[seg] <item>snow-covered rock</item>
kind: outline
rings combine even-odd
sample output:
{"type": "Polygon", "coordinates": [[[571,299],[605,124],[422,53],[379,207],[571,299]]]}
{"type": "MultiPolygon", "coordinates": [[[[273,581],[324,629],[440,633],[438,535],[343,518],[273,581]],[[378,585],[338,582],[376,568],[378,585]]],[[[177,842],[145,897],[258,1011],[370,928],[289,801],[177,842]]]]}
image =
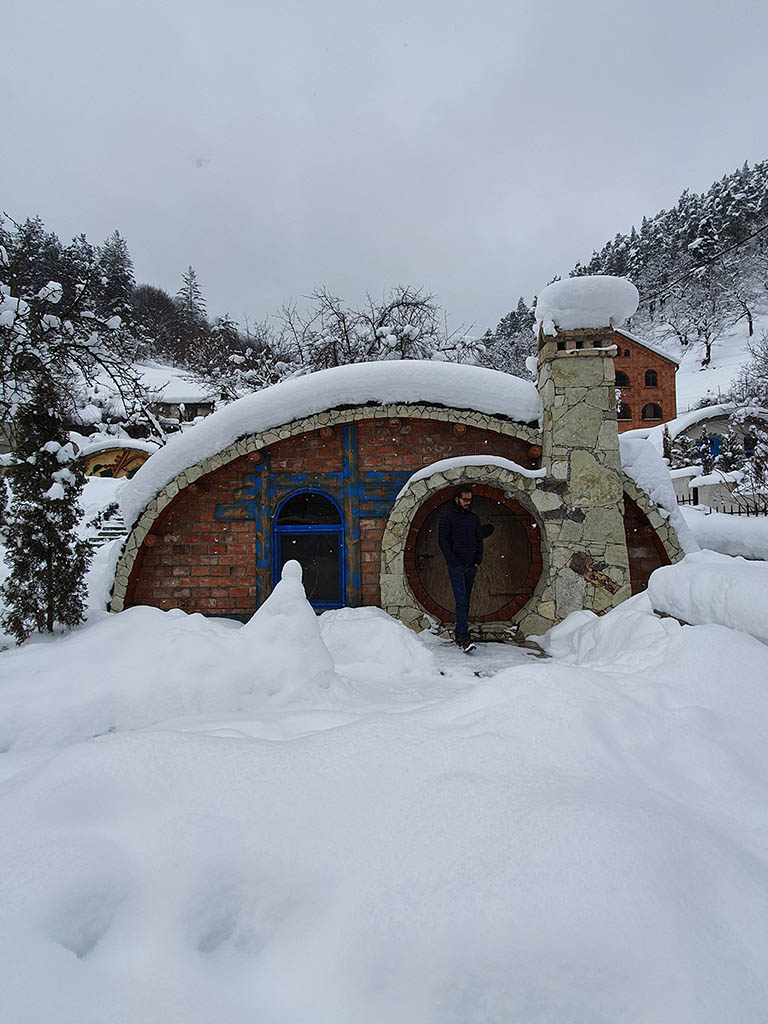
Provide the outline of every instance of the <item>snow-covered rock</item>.
{"type": "Polygon", "coordinates": [[[416,482],[447,470],[476,466],[495,466],[528,478],[544,478],[548,474],[545,467],[533,470],[502,457],[486,455],[478,455],[476,456],[463,456],[440,460],[423,467],[415,472],[405,483],[398,494],[399,499],[416,482]]]}

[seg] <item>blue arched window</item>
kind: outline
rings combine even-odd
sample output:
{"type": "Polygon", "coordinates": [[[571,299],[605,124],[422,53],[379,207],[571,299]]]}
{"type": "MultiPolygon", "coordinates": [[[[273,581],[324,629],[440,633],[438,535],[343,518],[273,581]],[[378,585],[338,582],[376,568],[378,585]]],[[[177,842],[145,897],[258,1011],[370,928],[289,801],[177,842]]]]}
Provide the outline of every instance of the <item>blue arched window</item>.
{"type": "Polygon", "coordinates": [[[303,571],[303,583],[308,600],[315,609],[339,608],[345,604],[344,541],[343,519],[340,507],[330,496],[317,491],[302,491],[286,497],[277,507],[273,527],[273,570],[275,583],[280,579],[282,568],[286,561],[294,559],[301,564],[303,571]]]}

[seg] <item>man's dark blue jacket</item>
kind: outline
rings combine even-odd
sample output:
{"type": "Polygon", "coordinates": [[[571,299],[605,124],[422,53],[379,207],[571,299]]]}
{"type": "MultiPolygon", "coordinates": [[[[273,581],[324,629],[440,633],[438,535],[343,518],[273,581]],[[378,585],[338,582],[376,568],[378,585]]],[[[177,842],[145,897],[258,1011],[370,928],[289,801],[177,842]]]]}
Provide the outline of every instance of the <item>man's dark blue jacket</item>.
{"type": "Polygon", "coordinates": [[[478,516],[470,510],[464,510],[453,504],[442,516],[439,522],[438,539],[440,548],[449,566],[463,565],[467,566],[480,565],[483,555],[483,541],[481,525],[478,516]]]}

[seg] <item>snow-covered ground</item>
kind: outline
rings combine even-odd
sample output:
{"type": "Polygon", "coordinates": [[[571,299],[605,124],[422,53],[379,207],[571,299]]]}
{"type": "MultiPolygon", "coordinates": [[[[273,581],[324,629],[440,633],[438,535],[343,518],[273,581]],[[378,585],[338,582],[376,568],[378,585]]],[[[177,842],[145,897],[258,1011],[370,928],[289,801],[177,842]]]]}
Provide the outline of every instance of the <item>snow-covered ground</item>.
{"type": "MultiPolygon", "coordinates": [[[[482,645],[473,658],[429,635],[417,637],[376,609],[344,609],[315,618],[304,598],[295,570],[246,626],[142,607],[113,616],[100,613],[67,637],[27,644],[0,657],[0,1019],[19,1024],[112,1024],[281,1022],[419,1024],[648,1021],[654,1024],[758,1024],[768,1002],[768,647],[745,632],[710,624],[687,626],[654,615],[644,594],[602,618],[578,612],[545,638],[550,657],[506,645],[482,645]]],[[[755,621],[768,621],[768,592],[751,592],[755,621]]],[[[735,579],[747,563],[724,559],[735,579]]]]}
{"type": "MultiPolygon", "coordinates": [[[[749,340],[746,321],[740,321],[725,331],[713,346],[711,365],[705,368],[700,367],[705,352],[701,343],[694,343],[685,348],[666,342],[671,353],[682,361],[676,375],[677,407],[678,415],[696,407],[705,396],[715,402],[724,401],[731,385],[738,376],[740,370],[749,357],[749,340]]],[[[754,320],[754,340],[758,339],[768,328],[768,310],[758,312],[754,320]]]]}
{"type": "Polygon", "coordinates": [[[681,506],[680,511],[700,548],[744,558],[768,560],[768,516],[742,516],[715,512],[705,506],[681,506]]]}

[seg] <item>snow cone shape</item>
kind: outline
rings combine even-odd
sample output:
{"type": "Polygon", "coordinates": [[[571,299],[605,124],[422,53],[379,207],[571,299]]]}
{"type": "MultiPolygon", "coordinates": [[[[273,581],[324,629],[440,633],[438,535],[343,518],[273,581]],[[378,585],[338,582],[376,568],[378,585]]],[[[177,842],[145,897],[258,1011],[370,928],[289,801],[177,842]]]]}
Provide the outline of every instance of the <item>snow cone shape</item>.
{"type": "Polygon", "coordinates": [[[290,560],[283,566],[281,579],[269,597],[244,626],[238,637],[241,647],[239,654],[250,665],[260,688],[271,698],[279,698],[279,703],[310,699],[319,690],[327,690],[335,678],[334,662],[321,637],[318,619],[306,597],[302,582],[302,570],[298,561],[290,560]]]}

